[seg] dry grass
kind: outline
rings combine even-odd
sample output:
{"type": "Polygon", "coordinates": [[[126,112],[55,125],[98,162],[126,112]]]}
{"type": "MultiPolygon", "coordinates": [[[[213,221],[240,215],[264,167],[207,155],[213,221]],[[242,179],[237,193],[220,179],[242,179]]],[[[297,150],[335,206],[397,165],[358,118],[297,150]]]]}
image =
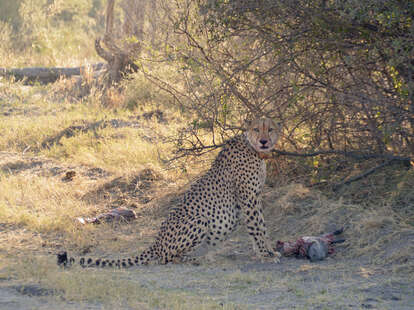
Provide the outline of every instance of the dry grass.
{"type": "Polygon", "coordinates": [[[65,184],[52,178],[25,175],[9,176],[2,176],[0,179],[2,185],[0,189],[0,220],[4,223],[22,225],[26,226],[33,230],[40,232],[60,231],[63,230],[69,231],[73,230],[73,223],[69,220],[77,216],[89,212],[95,206],[88,206],[79,199],[79,192],[77,184],[65,184]]]}
{"type": "Polygon", "coordinates": [[[347,241],[342,247],[341,257],[348,260],[361,256],[361,261],[368,261],[379,266],[390,264],[399,269],[414,270],[414,262],[412,238],[414,234],[413,228],[409,218],[403,216],[389,203],[385,202],[377,205],[363,206],[347,202],[342,199],[333,200],[326,197],[320,192],[308,189],[299,184],[291,184],[275,189],[269,189],[265,196],[267,218],[273,218],[271,228],[274,236],[287,240],[291,240],[304,235],[317,235],[329,232],[342,227],[345,229],[343,236],[347,241]]]}
{"type": "MultiPolygon", "coordinates": [[[[252,263],[250,241],[243,229],[220,249],[200,269],[177,266],[140,270],[86,270],[75,267],[69,270],[59,269],[55,263],[55,253],[64,249],[76,254],[111,257],[137,254],[151,242],[168,209],[174,206],[178,195],[185,185],[209,167],[214,154],[191,160],[176,161],[167,165],[163,159],[171,157],[174,147],[165,137],[175,135],[181,127],[191,123],[193,115],[181,110],[176,101],[154,87],[138,73],[130,80],[123,82],[122,92],[110,90],[105,97],[89,73],[85,72],[83,81],[63,79],[47,86],[29,86],[0,78],[0,281],[0,285],[7,282],[38,285],[54,292],[46,300],[79,304],[79,308],[94,307],[104,309],[230,309],[259,308],[249,302],[259,296],[274,308],[330,309],[346,309],[352,300],[355,307],[365,308],[366,296],[360,289],[371,288],[379,279],[374,277],[384,274],[389,285],[398,288],[394,276],[413,281],[414,261],[414,190],[414,171],[388,167],[373,176],[344,187],[335,196],[307,188],[300,183],[302,176],[311,173],[308,168],[319,166],[313,162],[280,158],[270,163],[270,181],[264,195],[266,221],[273,239],[292,240],[304,235],[318,235],[344,226],[346,243],[338,246],[338,253],[324,265],[292,260],[266,270],[266,265],[252,263]],[[79,225],[75,218],[93,216],[119,205],[134,208],[139,218],[132,224],[79,225]],[[57,135],[71,126],[86,126],[95,122],[117,120],[137,126],[106,126],[64,137],[49,148],[42,146],[42,142],[57,135]],[[76,177],[68,183],[62,179],[67,171],[76,171],[76,177]],[[148,171],[155,178],[146,178],[148,171]]],[[[54,15],[44,16],[41,5],[32,9],[40,14],[32,14],[28,8],[23,12],[26,25],[37,25],[33,32],[23,33],[28,43],[37,43],[22,54],[17,53],[11,27],[0,21],[0,67],[51,65],[73,66],[98,61],[90,40],[94,36],[92,18],[68,25],[53,25],[48,22],[54,15]],[[68,47],[61,51],[61,43],[68,47]]],[[[59,1],[61,10],[84,16],[100,1],[78,1],[81,10],[71,2],[59,1]]],[[[155,76],[161,76],[179,89],[183,83],[177,78],[176,65],[156,67],[155,76]]],[[[385,301],[383,309],[391,309],[385,301]]],[[[207,144],[212,137],[205,135],[207,144]]]]}
{"type": "MultiPolygon", "coordinates": [[[[138,93],[128,84],[124,96],[113,98],[113,106],[102,107],[99,92],[93,91],[81,100],[73,100],[53,95],[63,89],[68,95],[72,87],[62,80],[51,86],[29,88],[20,84],[5,82],[0,85],[0,172],[0,242],[1,274],[26,283],[34,283],[55,290],[55,297],[82,303],[97,303],[108,309],[128,308],[137,309],[241,309],[230,301],[222,304],[209,297],[201,298],[185,289],[173,290],[137,282],[124,271],[101,270],[84,272],[76,268],[69,271],[57,269],[53,254],[63,248],[75,253],[111,256],[135,254],[151,242],[168,208],[174,206],[177,194],[185,185],[209,166],[212,154],[196,161],[177,162],[167,166],[162,159],[172,156],[173,145],[165,142],[165,137],[172,135],[188,120],[158,94],[138,93]],[[134,207],[140,218],[132,225],[116,225],[82,226],[76,223],[76,217],[92,216],[116,206],[134,207]],[[80,126],[113,119],[138,125],[120,127],[108,126],[64,137],[49,148],[42,146],[42,141],[55,136],[70,126],[80,126]],[[67,183],[62,178],[67,171],[76,171],[76,177],[67,183]],[[163,111],[163,119],[150,113],[159,110],[163,111]],[[155,177],[146,178],[149,171],[155,177]]],[[[361,205],[339,197],[333,198],[297,183],[284,184],[282,180],[275,180],[276,187],[267,187],[264,195],[266,217],[272,238],[290,240],[305,235],[315,235],[345,226],[346,241],[336,256],[339,261],[345,262],[357,257],[372,264],[374,270],[386,267],[401,273],[414,270],[412,243],[407,242],[413,235],[412,222],[412,170],[400,176],[396,191],[386,190],[394,193],[380,203],[361,205]]],[[[330,301],[328,291],[321,291],[314,300],[308,300],[301,284],[293,278],[274,279],[265,273],[233,271],[222,277],[206,276],[197,285],[216,288],[225,300],[226,294],[253,294],[271,289],[288,289],[288,293],[310,305],[324,303],[330,301]]],[[[236,239],[221,251],[234,250],[246,252],[247,236],[236,239]]],[[[221,262],[217,255],[213,264],[232,267],[234,263],[230,257],[221,262]]],[[[298,269],[298,274],[319,271],[305,266],[298,269]]],[[[364,187],[365,194],[374,193],[371,187],[364,187]]],[[[349,186],[349,191],[353,191],[361,197],[361,193],[349,186]]],[[[344,275],[348,271],[344,262],[344,275]]]]}
{"type": "MultiPolygon", "coordinates": [[[[187,182],[190,176],[179,166],[165,166],[161,160],[171,155],[172,146],[164,142],[164,137],[173,134],[182,124],[183,118],[173,110],[168,111],[168,115],[160,120],[150,114],[154,106],[152,102],[131,108],[131,97],[112,98],[115,106],[102,107],[99,103],[100,93],[93,91],[81,101],[67,99],[52,94],[63,89],[69,94],[72,88],[63,80],[51,86],[42,87],[38,86],[29,87],[6,81],[1,85],[0,126],[0,226],[0,253],[2,274],[27,283],[36,283],[56,291],[56,295],[69,301],[96,302],[109,309],[128,307],[135,309],[167,308],[172,309],[192,309],[196,304],[199,309],[223,308],[212,300],[199,298],[185,292],[146,288],[130,279],[125,279],[125,272],[109,271],[85,273],[80,270],[63,271],[56,268],[53,254],[63,248],[79,253],[86,252],[128,254],[144,247],[152,240],[161,219],[157,214],[165,212],[159,208],[159,202],[167,195],[187,182]],[[75,219],[80,216],[92,216],[115,206],[134,206],[139,214],[139,220],[136,225],[118,225],[80,226],[75,219]],[[42,142],[71,126],[89,124],[97,121],[113,119],[135,125],[120,127],[109,126],[85,132],[77,132],[72,136],[63,138],[49,148],[42,146],[42,142]],[[141,171],[148,169],[158,175],[154,181],[140,180],[141,171]],[[62,181],[65,171],[76,171],[76,177],[70,182],[62,181]],[[129,102],[128,108],[123,108],[125,100],[129,102]]],[[[197,174],[204,166],[192,168],[192,174],[197,174]]],[[[224,309],[234,309],[232,305],[225,305],[224,309]]]]}
{"type": "Polygon", "coordinates": [[[194,309],[195,306],[198,309],[240,309],[229,304],[221,306],[211,298],[205,298],[201,299],[197,296],[178,290],[171,290],[159,288],[148,288],[148,285],[143,285],[127,277],[127,271],[102,270],[96,271],[90,270],[86,273],[79,268],[74,268],[69,271],[63,271],[53,264],[50,259],[35,258],[33,259],[26,259],[19,261],[19,266],[9,266],[9,272],[19,279],[24,279],[31,283],[38,283],[44,288],[53,290],[56,297],[62,298],[68,302],[75,301],[81,304],[91,302],[102,306],[98,308],[107,309],[194,309]]]}
{"type": "MultiPolygon", "coordinates": [[[[2,103],[0,107],[0,151],[7,151],[0,162],[2,166],[0,197],[0,218],[3,223],[22,225],[32,230],[41,232],[60,231],[68,232],[75,230],[73,226],[73,217],[90,214],[103,207],[93,202],[85,202],[83,196],[99,187],[103,183],[122,176],[131,179],[144,169],[149,168],[155,171],[173,185],[182,185],[188,178],[177,178],[184,175],[180,169],[166,168],[160,159],[168,157],[172,149],[171,145],[163,141],[164,137],[173,133],[181,124],[182,119],[178,114],[170,113],[174,121],[164,120],[162,124],[155,118],[147,118],[142,116],[152,109],[150,104],[141,106],[137,110],[105,108],[98,103],[100,96],[95,92],[81,102],[69,102],[65,100],[57,102],[50,101],[51,94],[44,89],[50,90],[50,86],[43,87],[35,86],[31,88],[6,81],[0,85],[2,92],[2,103]],[[112,119],[119,120],[135,126],[114,127],[109,126],[84,132],[75,132],[71,137],[64,137],[50,147],[43,147],[42,142],[71,126],[88,124],[112,119]],[[61,182],[62,173],[70,169],[81,171],[72,183],[61,182]],[[107,178],[100,183],[96,178],[91,179],[86,170],[96,168],[104,171],[107,178]],[[53,166],[58,167],[58,175],[51,173],[53,166]],[[40,167],[47,168],[43,173],[39,173],[40,167]],[[20,157],[15,154],[25,154],[20,157]]],[[[163,194],[167,193],[164,181],[163,194]]],[[[60,89],[55,84],[52,89],[60,89]]],[[[56,84],[67,83],[62,80],[56,84]]]]}

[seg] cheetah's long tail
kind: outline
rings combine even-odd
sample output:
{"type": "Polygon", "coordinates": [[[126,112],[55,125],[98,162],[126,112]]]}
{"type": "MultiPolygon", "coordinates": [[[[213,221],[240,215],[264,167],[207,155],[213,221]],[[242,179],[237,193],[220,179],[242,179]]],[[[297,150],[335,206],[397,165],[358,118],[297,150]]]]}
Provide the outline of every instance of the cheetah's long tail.
{"type": "MultiPolygon", "coordinates": [[[[114,260],[98,258],[96,259],[80,257],[78,261],[79,265],[83,267],[103,267],[124,268],[128,268],[133,266],[144,265],[148,264],[150,261],[156,259],[153,255],[151,250],[147,250],[138,256],[134,257],[125,258],[114,260]]],[[[68,267],[76,264],[77,259],[73,257],[69,257],[66,251],[57,254],[57,265],[64,267],[68,267]]]]}

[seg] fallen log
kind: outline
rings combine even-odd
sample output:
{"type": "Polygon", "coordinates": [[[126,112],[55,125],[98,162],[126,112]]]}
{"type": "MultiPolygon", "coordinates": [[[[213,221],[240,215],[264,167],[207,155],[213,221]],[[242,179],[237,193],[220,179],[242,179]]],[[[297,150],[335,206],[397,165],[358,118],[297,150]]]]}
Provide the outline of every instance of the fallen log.
{"type": "Polygon", "coordinates": [[[35,82],[40,82],[38,83],[45,84],[54,82],[62,76],[66,77],[75,76],[80,76],[82,72],[86,70],[99,71],[105,69],[106,65],[105,63],[98,63],[90,65],[90,67],[86,66],[76,67],[72,68],[58,67],[50,67],[52,68],[43,67],[14,68],[10,69],[4,68],[0,68],[0,76],[13,77],[18,81],[23,80],[28,84],[35,82]]]}

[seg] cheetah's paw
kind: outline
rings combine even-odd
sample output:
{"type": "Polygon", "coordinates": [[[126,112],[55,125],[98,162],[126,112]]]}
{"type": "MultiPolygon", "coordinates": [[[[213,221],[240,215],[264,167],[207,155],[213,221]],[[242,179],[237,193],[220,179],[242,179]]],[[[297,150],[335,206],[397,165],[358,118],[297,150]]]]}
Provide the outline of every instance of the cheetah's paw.
{"type": "Polygon", "coordinates": [[[261,261],[262,263],[266,262],[271,263],[280,263],[280,259],[281,255],[279,252],[275,251],[267,251],[269,252],[264,255],[261,255],[261,261]]]}

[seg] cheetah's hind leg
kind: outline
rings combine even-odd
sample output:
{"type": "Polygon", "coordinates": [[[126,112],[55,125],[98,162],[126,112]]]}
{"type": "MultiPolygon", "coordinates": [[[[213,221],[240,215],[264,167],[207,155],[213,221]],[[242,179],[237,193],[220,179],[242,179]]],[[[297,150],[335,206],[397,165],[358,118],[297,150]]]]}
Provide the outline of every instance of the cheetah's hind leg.
{"type": "Polygon", "coordinates": [[[206,247],[206,243],[205,241],[209,230],[208,225],[208,221],[206,218],[199,216],[181,219],[178,221],[174,221],[170,222],[165,232],[164,236],[160,237],[163,239],[164,255],[160,260],[165,263],[171,262],[176,263],[188,263],[196,265],[200,264],[198,257],[202,255],[206,247]],[[170,234],[172,230],[174,233],[170,234]]]}

